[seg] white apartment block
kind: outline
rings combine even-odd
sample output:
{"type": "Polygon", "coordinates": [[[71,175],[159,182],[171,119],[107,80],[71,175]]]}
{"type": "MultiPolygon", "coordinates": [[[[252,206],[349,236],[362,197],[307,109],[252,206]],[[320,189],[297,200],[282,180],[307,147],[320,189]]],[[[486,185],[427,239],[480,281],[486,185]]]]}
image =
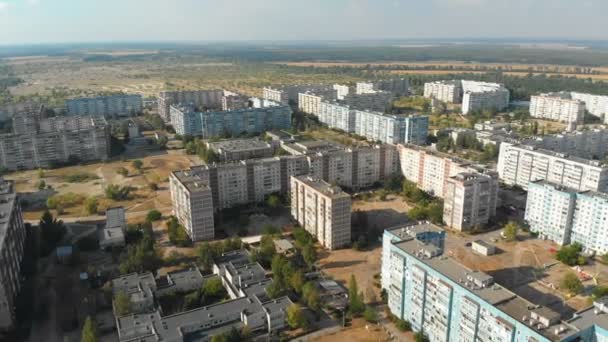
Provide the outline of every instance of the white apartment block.
{"type": "Polygon", "coordinates": [[[141,95],[125,95],[119,94],[117,95],[104,96],[89,98],[79,98],[66,100],[65,103],[68,115],[75,116],[105,116],[109,117],[122,116],[130,116],[141,112],[143,108],[143,104],[141,95]]]}
{"type": "Polygon", "coordinates": [[[21,125],[19,118],[15,117],[14,133],[6,134],[0,134],[0,166],[9,170],[13,170],[55,167],[67,162],[107,160],[110,154],[110,135],[109,128],[103,117],[90,117],[77,116],[73,117],[55,117],[41,120],[35,119],[25,125],[21,125]]]}
{"type": "Polygon", "coordinates": [[[553,241],[560,245],[578,243],[582,245],[585,251],[592,252],[602,255],[608,252],[608,241],[605,237],[608,233],[608,194],[591,191],[579,191],[544,181],[530,182],[528,190],[525,218],[530,226],[531,231],[539,233],[539,237],[553,241]]]}
{"type": "Polygon", "coordinates": [[[583,123],[585,111],[585,103],[579,100],[571,99],[568,93],[551,93],[547,94],[542,94],[538,96],[532,96],[529,110],[531,117],[557,121],[568,123],[583,123]]]}
{"type": "Polygon", "coordinates": [[[425,83],[424,88],[424,98],[433,98],[443,102],[450,103],[461,103],[462,99],[462,85],[460,81],[456,80],[452,80],[448,81],[440,81],[425,83]]]}
{"type": "Polygon", "coordinates": [[[171,119],[171,114],[170,109],[172,105],[192,105],[200,110],[211,109],[220,109],[222,105],[222,99],[224,95],[224,90],[218,89],[213,90],[201,90],[179,91],[164,91],[159,93],[158,102],[158,110],[161,117],[165,122],[169,123],[171,119]]]}
{"type": "Polygon", "coordinates": [[[469,81],[462,80],[463,95],[462,100],[462,113],[466,114],[472,111],[491,109],[502,110],[509,106],[510,96],[510,92],[501,84],[481,82],[469,81]]]}
{"type": "Polygon", "coordinates": [[[320,114],[321,103],[324,99],[322,95],[318,95],[314,93],[310,92],[300,93],[298,99],[298,109],[302,112],[319,116],[320,114]]]}
{"type": "Polygon", "coordinates": [[[264,87],[263,90],[262,98],[279,103],[280,103],[284,105],[290,104],[289,103],[288,93],[285,91],[280,89],[276,89],[268,87],[264,87]]]}
{"type": "Polygon", "coordinates": [[[540,239],[547,239],[555,242],[560,245],[566,245],[570,243],[571,228],[576,202],[576,191],[544,181],[530,182],[528,190],[525,215],[525,219],[530,226],[531,231],[538,233],[540,239]]]}
{"type": "Polygon", "coordinates": [[[243,109],[250,107],[250,100],[249,96],[239,94],[227,91],[224,91],[224,95],[222,97],[222,105],[221,107],[222,111],[229,111],[243,109]]]}
{"type": "Polygon", "coordinates": [[[270,144],[262,140],[255,138],[251,139],[234,139],[212,142],[207,142],[207,147],[219,155],[220,161],[237,161],[255,158],[265,158],[273,156],[274,148],[270,144]]]}
{"type": "Polygon", "coordinates": [[[360,111],[356,111],[355,128],[354,133],[364,137],[372,141],[378,141],[390,144],[408,143],[425,145],[428,133],[428,116],[405,116],[384,114],[378,112],[360,111]]]}
{"type": "Polygon", "coordinates": [[[249,201],[251,203],[258,203],[263,202],[267,195],[281,192],[281,165],[280,158],[276,157],[275,158],[255,159],[245,160],[241,162],[246,166],[247,172],[247,181],[249,201]]]}
{"type": "Polygon", "coordinates": [[[298,223],[318,240],[320,244],[327,248],[332,250],[348,246],[351,241],[351,200],[350,196],[337,187],[333,186],[323,181],[306,176],[291,177],[291,189],[290,193],[291,203],[291,212],[292,216],[298,223]]]}
{"type": "Polygon", "coordinates": [[[21,286],[21,263],[24,252],[26,233],[21,210],[14,186],[13,181],[6,181],[0,178],[0,274],[2,275],[0,279],[0,330],[9,330],[14,328],[17,323],[15,319],[16,299],[21,286]]]}
{"type": "Polygon", "coordinates": [[[356,121],[356,111],[349,107],[336,102],[330,102],[322,101],[320,104],[320,109],[318,117],[319,121],[327,125],[331,128],[339,129],[348,133],[352,133],[355,131],[356,121]]]}
{"type": "Polygon", "coordinates": [[[604,192],[608,191],[608,165],[597,160],[589,160],[528,145],[501,142],[497,167],[501,180],[508,185],[517,185],[527,190],[528,183],[539,180],[546,180],[553,183],[578,190],[586,190],[604,192]]]}
{"type": "Polygon", "coordinates": [[[174,215],[184,227],[189,236],[193,241],[210,240],[214,239],[214,209],[212,192],[209,179],[209,173],[200,173],[190,170],[172,172],[170,176],[170,190],[174,215]]]}
{"type": "Polygon", "coordinates": [[[391,107],[392,101],[394,97],[392,93],[385,91],[375,91],[375,92],[359,94],[349,94],[345,96],[342,102],[346,105],[352,108],[360,110],[376,111],[380,112],[384,112],[391,107]]]}
{"type": "Polygon", "coordinates": [[[594,115],[604,119],[604,122],[608,124],[608,96],[594,95],[585,93],[571,92],[572,99],[577,100],[583,101],[588,112],[594,115]]]}
{"type": "Polygon", "coordinates": [[[600,160],[608,157],[608,129],[588,129],[572,132],[565,132],[560,134],[548,135],[523,141],[525,144],[535,146],[538,148],[550,150],[555,152],[587,159],[600,160]]]}
{"type": "Polygon", "coordinates": [[[336,91],[336,96],[337,100],[344,100],[344,99],[350,92],[350,87],[346,85],[335,84],[331,87],[336,91]]]}
{"type": "Polygon", "coordinates": [[[385,92],[389,92],[393,96],[407,96],[409,93],[409,79],[389,79],[387,80],[378,80],[374,81],[358,82],[356,85],[356,94],[362,94],[375,93],[381,91],[385,92]]]}
{"type": "Polygon", "coordinates": [[[357,82],[356,87],[356,94],[363,94],[374,93],[379,89],[377,89],[375,84],[371,82],[357,82]]]}
{"type": "Polygon", "coordinates": [[[446,225],[459,231],[466,231],[478,226],[482,226],[488,223],[490,219],[496,215],[496,211],[498,192],[499,187],[498,176],[497,172],[486,172],[485,174],[477,173],[460,173],[446,180],[445,188],[443,220],[446,225]]]}

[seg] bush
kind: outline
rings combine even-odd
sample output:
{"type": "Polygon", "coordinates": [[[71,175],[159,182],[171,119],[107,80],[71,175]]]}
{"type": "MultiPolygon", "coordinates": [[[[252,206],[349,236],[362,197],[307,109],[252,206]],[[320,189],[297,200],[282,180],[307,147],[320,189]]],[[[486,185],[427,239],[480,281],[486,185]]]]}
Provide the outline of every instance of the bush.
{"type": "Polygon", "coordinates": [[[99,177],[93,174],[80,172],[78,173],[70,174],[63,177],[63,181],[65,182],[72,183],[82,183],[87,182],[93,180],[99,179],[99,177]]]}
{"type": "Polygon", "coordinates": [[[87,214],[92,215],[97,214],[98,212],[98,202],[96,198],[94,197],[90,197],[86,199],[85,204],[85,210],[87,214]]]}
{"type": "Polygon", "coordinates": [[[368,322],[372,323],[376,323],[378,320],[378,316],[376,312],[371,306],[367,306],[363,314],[363,318],[368,322]]]}
{"type": "Polygon", "coordinates": [[[71,192],[65,194],[57,195],[49,197],[46,204],[48,209],[56,209],[59,211],[64,208],[73,207],[81,204],[85,201],[85,196],[80,194],[76,194],[71,192]]]}
{"type": "Polygon", "coordinates": [[[116,173],[123,176],[123,177],[127,177],[129,173],[127,169],[123,167],[120,167],[116,169],[116,173]]]}
{"type": "Polygon", "coordinates": [[[109,184],[104,190],[106,198],[116,201],[121,201],[130,199],[129,198],[130,193],[132,190],[132,188],[128,186],[122,186],[113,184],[109,184]]]}
{"type": "Polygon", "coordinates": [[[572,272],[568,272],[570,273],[565,274],[561,281],[560,282],[560,286],[561,288],[566,290],[571,294],[575,295],[580,293],[583,289],[583,285],[582,283],[576,274],[572,272]]]}
{"type": "Polygon", "coordinates": [[[395,326],[401,331],[406,332],[411,331],[411,324],[410,322],[405,320],[397,319],[395,323],[395,326]]]}
{"type": "Polygon", "coordinates": [[[162,217],[162,213],[155,209],[154,209],[152,210],[151,210],[147,213],[146,220],[151,222],[160,220],[162,217]]]}
{"type": "Polygon", "coordinates": [[[582,265],[586,263],[586,259],[580,255],[583,246],[577,243],[571,244],[573,245],[564,246],[558,251],[556,255],[556,259],[569,266],[582,265]]]}

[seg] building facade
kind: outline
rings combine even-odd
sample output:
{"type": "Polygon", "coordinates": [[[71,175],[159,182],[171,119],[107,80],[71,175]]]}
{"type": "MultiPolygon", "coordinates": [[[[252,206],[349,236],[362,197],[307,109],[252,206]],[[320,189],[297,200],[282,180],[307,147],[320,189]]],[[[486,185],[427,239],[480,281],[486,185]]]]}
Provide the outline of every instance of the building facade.
{"type": "Polygon", "coordinates": [[[454,80],[448,81],[440,81],[425,83],[424,88],[424,98],[432,98],[448,103],[461,103],[462,99],[462,86],[460,81],[454,80]]]}
{"type": "Polygon", "coordinates": [[[291,187],[290,192],[292,217],[305,229],[318,240],[320,244],[331,250],[341,248],[350,245],[351,239],[351,200],[350,196],[337,187],[333,186],[323,181],[307,176],[291,177],[291,187]]]}
{"type": "Polygon", "coordinates": [[[542,94],[538,96],[531,96],[530,113],[531,117],[557,121],[568,123],[584,123],[585,103],[579,100],[571,99],[570,94],[566,93],[551,93],[549,94],[542,94]]]}
{"type": "Polygon", "coordinates": [[[578,190],[586,190],[604,192],[608,191],[608,165],[598,160],[585,159],[528,145],[501,142],[497,167],[501,180],[508,185],[517,185],[527,190],[529,182],[544,180],[560,185],[578,190]]]}
{"type": "Polygon", "coordinates": [[[602,255],[608,252],[608,243],[604,237],[608,232],[608,194],[590,191],[579,191],[544,181],[538,181],[529,183],[525,217],[532,232],[537,232],[541,238],[553,241],[560,245],[578,243],[582,245],[585,251],[592,252],[602,255]]]}
{"type": "Polygon", "coordinates": [[[68,115],[73,116],[104,116],[108,117],[127,116],[131,116],[142,112],[143,108],[143,104],[141,95],[113,95],[109,96],[104,96],[89,98],[84,98],[70,99],[65,101],[68,115]]]}
{"type": "Polygon", "coordinates": [[[21,263],[24,253],[24,249],[26,233],[21,210],[14,185],[13,181],[6,181],[0,178],[0,210],[2,214],[0,217],[0,274],[2,274],[0,285],[0,330],[9,330],[14,328],[17,323],[15,319],[16,299],[21,287],[21,263]]]}
{"type": "Polygon", "coordinates": [[[356,123],[356,110],[337,102],[332,102],[322,101],[320,104],[320,108],[318,117],[319,121],[327,125],[331,128],[338,129],[348,133],[352,133],[355,131],[356,123]]]}
{"type": "Polygon", "coordinates": [[[289,129],[291,126],[291,121],[292,111],[290,107],[266,100],[253,101],[254,107],[230,111],[220,112],[209,111],[200,112],[191,106],[171,107],[171,120],[177,133],[181,135],[188,134],[196,136],[200,136],[205,139],[223,136],[230,136],[255,133],[257,134],[276,129],[289,129]]]}
{"type": "Polygon", "coordinates": [[[224,95],[224,91],[220,89],[213,90],[200,90],[178,91],[164,91],[159,93],[158,102],[158,110],[161,117],[167,123],[171,123],[171,113],[170,109],[172,105],[191,105],[200,111],[211,109],[216,110],[222,108],[222,99],[224,95]]]}
{"type": "Polygon", "coordinates": [[[189,171],[176,171],[171,173],[169,180],[173,213],[178,220],[184,227],[187,233],[193,241],[210,240],[214,239],[214,206],[212,192],[208,173],[199,173],[188,170],[189,171]]]}
{"type": "Polygon", "coordinates": [[[383,114],[378,112],[360,111],[355,111],[355,134],[362,136],[372,141],[378,141],[391,144],[408,143],[422,145],[426,144],[429,122],[428,116],[404,116],[383,114]]]}
{"type": "Polygon", "coordinates": [[[502,84],[462,80],[452,80],[448,81],[439,81],[425,84],[424,91],[425,98],[433,98],[448,103],[462,103],[462,113],[466,114],[472,111],[484,110],[489,109],[502,110],[508,107],[510,99],[510,93],[502,84]]]}
{"type": "Polygon", "coordinates": [[[356,83],[356,94],[364,94],[373,93],[381,91],[390,93],[393,97],[398,96],[405,96],[409,95],[409,79],[389,79],[385,80],[380,80],[361,82],[356,83]]]}
{"type": "Polygon", "coordinates": [[[570,94],[573,100],[579,100],[585,103],[585,107],[588,112],[600,118],[603,118],[603,122],[608,124],[608,96],[603,96],[584,93],[573,92],[570,94]]]}
{"type": "Polygon", "coordinates": [[[499,184],[498,174],[494,172],[488,172],[484,174],[476,173],[460,173],[447,179],[445,186],[443,221],[448,226],[459,231],[468,231],[478,226],[481,227],[487,224],[491,218],[495,216],[496,212],[499,184]]]}
{"type": "Polygon", "coordinates": [[[49,168],[72,162],[105,160],[109,158],[110,152],[110,135],[109,128],[103,117],[88,117],[78,116],[74,117],[56,117],[40,120],[36,119],[24,127],[15,125],[14,130],[20,133],[0,134],[0,166],[10,170],[16,170],[40,168],[49,168]]]}
{"type": "Polygon", "coordinates": [[[388,295],[388,306],[392,314],[411,323],[412,329],[417,332],[423,332],[430,341],[469,341],[492,342],[533,341],[541,342],[558,341],[604,341],[608,335],[607,327],[603,318],[602,301],[598,301],[590,308],[577,312],[569,321],[563,321],[560,315],[548,308],[532,303],[494,282],[493,276],[469,269],[443,253],[444,232],[434,226],[424,223],[385,230],[383,237],[381,285],[388,295]]]}

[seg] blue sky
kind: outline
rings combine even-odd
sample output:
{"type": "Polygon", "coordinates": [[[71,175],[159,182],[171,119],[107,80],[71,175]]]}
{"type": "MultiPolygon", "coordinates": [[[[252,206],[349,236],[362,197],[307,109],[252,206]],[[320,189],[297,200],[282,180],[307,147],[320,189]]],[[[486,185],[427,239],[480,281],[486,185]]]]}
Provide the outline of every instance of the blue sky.
{"type": "Polygon", "coordinates": [[[412,38],[476,38],[528,37],[602,39],[608,40],[608,0],[208,0],[0,0],[0,44],[106,41],[165,40],[200,41],[213,40],[318,40],[412,38]]]}

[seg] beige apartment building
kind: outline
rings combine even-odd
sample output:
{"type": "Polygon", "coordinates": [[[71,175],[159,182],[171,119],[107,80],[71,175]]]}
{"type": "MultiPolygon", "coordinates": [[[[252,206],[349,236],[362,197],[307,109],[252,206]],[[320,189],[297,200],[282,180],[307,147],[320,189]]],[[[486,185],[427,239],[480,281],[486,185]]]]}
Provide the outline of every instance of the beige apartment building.
{"type": "Polygon", "coordinates": [[[585,111],[585,102],[571,98],[570,93],[550,93],[531,97],[530,110],[529,110],[531,117],[539,118],[569,123],[583,123],[585,111]]]}
{"type": "Polygon", "coordinates": [[[0,179],[0,275],[0,330],[9,330],[15,327],[15,301],[20,289],[20,274],[21,262],[24,252],[24,246],[26,237],[26,233],[23,221],[21,209],[18,201],[13,182],[0,179]]]}
{"type": "Polygon", "coordinates": [[[305,229],[316,238],[325,247],[332,250],[348,246],[351,241],[351,200],[350,195],[342,191],[339,187],[333,186],[326,182],[307,176],[300,176],[298,177],[291,177],[291,209],[292,217],[305,229]]]}
{"type": "Polygon", "coordinates": [[[482,226],[488,223],[491,217],[495,216],[499,184],[497,172],[487,172],[486,174],[474,173],[460,173],[447,179],[445,186],[444,205],[443,219],[444,223],[453,229],[460,231],[466,231],[470,230],[476,226],[482,226]]]}

